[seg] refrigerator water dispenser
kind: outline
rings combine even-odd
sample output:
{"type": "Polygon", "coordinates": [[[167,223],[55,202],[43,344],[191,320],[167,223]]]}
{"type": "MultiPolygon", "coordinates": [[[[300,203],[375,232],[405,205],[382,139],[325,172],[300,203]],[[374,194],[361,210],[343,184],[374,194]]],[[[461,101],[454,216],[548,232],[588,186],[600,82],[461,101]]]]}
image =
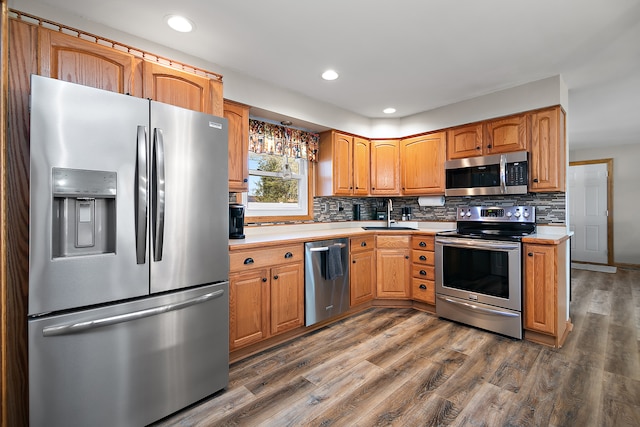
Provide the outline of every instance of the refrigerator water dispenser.
{"type": "Polygon", "coordinates": [[[116,241],[116,172],[57,168],[53,168],[53,201],[52,254],[53,258],[111,253],[115,253],[116,241]]]}

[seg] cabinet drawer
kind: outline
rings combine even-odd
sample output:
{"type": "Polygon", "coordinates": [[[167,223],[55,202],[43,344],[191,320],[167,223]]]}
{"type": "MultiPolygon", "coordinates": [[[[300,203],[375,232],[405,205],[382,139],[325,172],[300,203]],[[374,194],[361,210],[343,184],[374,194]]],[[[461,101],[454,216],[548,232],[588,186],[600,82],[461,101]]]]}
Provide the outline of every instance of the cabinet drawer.
{"type": "Polygon", "coordinates": [[[412,277],[420,279],[435,280],[435,270],[433,266],[415,265],[415,263],[412,267],[412,277]]]}
{"type": "Polygon", "coordinates": [[[350,253],[372,250],[375,248],[375,238],[372,234],[368,236],[362,236],[354,237],[350,238],[350,253]]]}
{"type": "Polygon", "coordinates": [[[408,249],[410,242],[410,236],[398,236],[376,235],[376,248],[399,248],[408,249]]]}
{"type": "Polygon", "coordinates": [[[276,266],[286,263],[295,262],[303,262],[304,254],[304,248],[303,244],[295,245],[267,247],[259,250],[237,251],[230,252],[230,272],[243,271],[249,269],[276,266]]]}
{"type": "Polygon", "coordinates": [[[412,262],[414,263],[433,266],[435,261],[435,253],[431,251],[424,251],[412,250],[412,262]]]}
{"type": "Polygon", "coordinates": [[[411,279],[411,298],[414,300],[420,301],[432,304],[435,304],[435,284],[433,280],[427,280],[419,279],[415,277],[411,279]]]}
{"type": "Polygon", "coordinates": [[[414,249],[421,250],[434,251],[434,237],[430,236],[414,236],[412,239],[412,248],[414,249]]]}

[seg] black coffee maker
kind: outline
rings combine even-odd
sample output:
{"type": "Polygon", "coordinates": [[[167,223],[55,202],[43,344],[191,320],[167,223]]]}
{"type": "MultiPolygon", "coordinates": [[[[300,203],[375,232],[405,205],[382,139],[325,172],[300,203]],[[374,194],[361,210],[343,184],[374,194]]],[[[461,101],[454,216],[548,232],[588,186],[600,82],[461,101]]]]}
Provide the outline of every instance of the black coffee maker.
{"type": "Polygon", "coordinates": [[[244,222],[244,205],[236,203],[229,203],[229,239],[244,239],[245,237],[243,232],[244,222]]]}

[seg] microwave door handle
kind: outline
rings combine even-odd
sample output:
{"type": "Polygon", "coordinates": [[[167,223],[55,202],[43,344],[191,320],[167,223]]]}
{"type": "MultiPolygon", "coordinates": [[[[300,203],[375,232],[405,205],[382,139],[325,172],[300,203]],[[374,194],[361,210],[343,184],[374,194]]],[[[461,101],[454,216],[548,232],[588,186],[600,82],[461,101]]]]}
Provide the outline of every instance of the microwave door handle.
{"type": "Polygon", "coordinates": [[[154,251],[153,258],[154,261],[161,261],[163,253],[163,245],[165,212],[165,157],[163,137],[163,133],[162,129],[154,128],[153,165],[153,170],[152,174],[153,178],[153,247],[154,251]]]}
{"type": "Polygon", "coordinates": [[[135,185],[135,230],[136,252],[136,260],[137,264],[144,264],[146,261],[147,207],[148,202],[147,179],[147,130],[145,126],[139,125],[137,128],[137,139],[135,185]]]}
{"type": "Polygon", "coordinates": [[[501,153],[500,158],[500,178],[501,190],[502,194],[506,194],[507,192],[506,177],[506,155],[501,153]]]}

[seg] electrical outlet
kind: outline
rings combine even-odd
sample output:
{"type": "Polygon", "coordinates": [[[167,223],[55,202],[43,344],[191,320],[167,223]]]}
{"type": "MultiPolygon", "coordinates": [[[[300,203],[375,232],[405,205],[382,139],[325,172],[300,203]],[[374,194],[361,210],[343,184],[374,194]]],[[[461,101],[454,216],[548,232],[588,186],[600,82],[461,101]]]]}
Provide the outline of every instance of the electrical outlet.
{"type": "Polygon", "coordinates": [[[329,204],[330,203],[326,202],[322,204],[321,212],[324,213],[328,213],[329,211],[329,204]]]}

